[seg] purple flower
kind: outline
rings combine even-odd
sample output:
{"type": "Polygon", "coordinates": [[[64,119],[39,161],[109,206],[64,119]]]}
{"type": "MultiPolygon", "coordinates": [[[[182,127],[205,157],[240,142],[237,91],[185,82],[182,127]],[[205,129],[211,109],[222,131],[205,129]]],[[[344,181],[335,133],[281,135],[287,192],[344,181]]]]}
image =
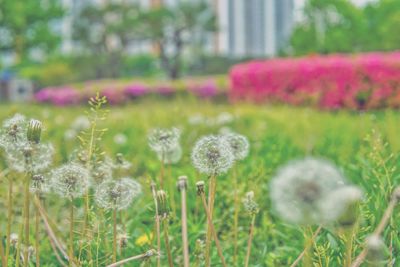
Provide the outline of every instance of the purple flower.
{"type": "Polygon", "coordinates": [[[188,87],[189,91],[190,91],[197,96],[203,98],[210,98],[215,97],[218,93],[218,88],[214,82],[211,81],[206,83],[188,87]]]}
{"type": "Polygon", "coordinates": [[[155,91],[157,93],[164,96],[169,96],[173,94],[175,90],[171,87],[167,86],[160,86],[156,88],[155,91]]]}
{"type": "Polygon", "coordinates": [[[128,97],[136,98],[144,95],[147,94],[149,88],[144,85],[140,84],[130,84],[132,85],[128,85],[124,90],[125,95],[130,96],[128,97]]]}
{"type": "Polygon", "coordinates": [[[109,103],[113,105],[123,104],[121,103],[125,102],[125,98],[124,91],[117,88],[109,87],[110,88],[106,88],[102,89],[101,94],[102,95],[106,97],[108,102],[109,103]]]}
{"type": "Polygon", "coordinates": [[[79,92],[73,88],[69,87],[61,87],[63,88],[58,88],[53,90],[51,94],[51,98],[50,102],[55,105],[60,106],[70,105],[79,103],[81,99],[80,96],[79,92]]]}
{"type": "Polygon", "coordinates": [[[40,90],[36,93],[35,94],[35,100],[40,103],[50,102],[52,97],[52,95],[55,89],[50,87],[47,87],[40,90]]]}

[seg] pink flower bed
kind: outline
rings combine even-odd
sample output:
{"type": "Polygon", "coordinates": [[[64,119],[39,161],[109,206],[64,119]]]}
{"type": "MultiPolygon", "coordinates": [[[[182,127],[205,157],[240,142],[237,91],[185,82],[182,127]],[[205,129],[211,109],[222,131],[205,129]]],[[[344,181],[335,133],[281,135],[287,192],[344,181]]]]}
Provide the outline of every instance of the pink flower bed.
{"type": "Polygon", "coordinates": [[[230,72],[231,90],[229,95],[233,101],[246,100],[257,102],[278,102],[296,105],[312,105],[328,109],[350,108],[357,109],[395,107],[400,107],[400,51],[391,53],[373,53],[354,55],[313,56],[300,58],[286,58],[258,61],[253,61],[234,66],[230,72]]]}

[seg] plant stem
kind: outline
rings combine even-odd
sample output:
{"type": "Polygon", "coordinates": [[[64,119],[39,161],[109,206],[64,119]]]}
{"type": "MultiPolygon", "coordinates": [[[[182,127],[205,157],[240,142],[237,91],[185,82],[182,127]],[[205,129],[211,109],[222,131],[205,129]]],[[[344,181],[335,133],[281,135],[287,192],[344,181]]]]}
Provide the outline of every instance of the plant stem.
{"type": "Polygon", "coordinates": [[[250,227],[248,242],[247,246],[247,250],[245,262],[245,267],[248,267],[251,251],[252,242],[254,231],[254,227],[256,214],[252,214],[252,217],[250,227]]]}
{"type": "Polygon", "coordinates": [[[26,267],[28,266],[29,258],[28,260],[29,254],[29,250],[28,252],[30,237],[29,239],[30,233],[30,187],[30,182],[31,174],[30,174],[26,176],[25,186],[24,197],[25,201],[24,206],[25,213],[24,211],[24,225],[25,231],[24,240],[25,246],[23,256],[24,254],[24,266],[26,267]]]}
{"type": "Polygon", "coordinates": [[[70,220],[69,239],[69,266],[73,266],[74,256],[74,210],[73,199],[71,199],[70,208],[70,220]]]}
{"type": "Polygon", "coordinates": [[[113,231],[113,255],[112,262],[114,263],[116,262],[117,254],[117,211],[114,207],[113,212],[113,231]]]}
{"type": "Polygon", "coordinates": [[[152,250],[150,250],[145,253],[135,256],[125,259],[109,265],[106,267],[117,267],[127,263],[131,261],[138,260],[140,260],[152,257],[153,256],[158,255],[156,251],[152,250]]]}
{"type": "Polygon", "coordinates": [[[188,241],[187,220],[187,205],[186,201],[187,195],[186,188],[187,190],[187,177],[185,176],[181,176],[178,183],[179,189],[181,193],[181,210],[182,232],[183,253],[184,263],[184,267],[189,267],[190,264],[189,259],[189,248],[188,241]]]}
{"type": "MultiPolygon", "coordinates": [[[[40,247],[39,243],[40,237],[40,216],[38,207],[36,207],[35,210],[35,244],[36,262],[36,267],[39,267],[40,265],[40,250],[39,252],[40,247]]],[[[39,200],[40,199],[38,195],[38,193],[36,193],[35,196],[35,198],[39,200]]]]}
{"type": "Polygon", "coordinates": [[[322,229],[322,226],[319,226],[312,236],[310,244],[306,244],[306,246],[302,252],[299,255],[294,262],[290,266],[290,267],[294,267],[297,266],[305,255],[308,250],[309,250],[309,246],[312,245],[315,239],[318,235],[322,229]]]}
{"type": "MultiPolygon", "coordinates": [[[[160,219],[158,213],[158,207],[156,193],[156,186],[154,182],[152,182],[151,185],[152,196],[153,196],[155,208],[155,220],[156,228],[157,246],[157,254],[160,255],[161,240],[160,239],[160,219]]],[[[161,260],[159,256],[157,259],[157,267],[160,267],[161,265],[161,260]]]]}
{"type": "Polygon", "coordinates": [[[240,204],[239,200],[237,174],[237,169],[235,165],[233,172],[234,193],[234,225],[233,230],[234,238],[233,242],[234,248],[233,260],[233,264],[235,267],[237,263],[238,245],[238,230],[239,210],[239,204],[240,204]]]}
{"type": "Polygon", "coordinates": [[[221,260],[222,265],[225,267],[227,266],[226,263],[225,259],[223,255],[221,246],[213,224],[212,221],[211,215],[207,207],[207,205],[204,193],[203,191],[200,195],[207,218],[209,228],[214,239],[218,254],[221,260]]]}
{"type": "MultiPolygon", "coordinates": [[[[3,240],[0,239],[0,255],[2,266],[7,266],[7,260],[5,256],[5,253],[3,244],[3,240]]],[[[0,236],[2,236],[1,233],[0,231],[0,236]]]]}
{"type": "Polygon", "coordinates": [[[346,245],[345,263],[344,266],[346,267],[350,267],[351,265],[352,259],[353,241],[354,231],[354,227],[349,228],[351,229],[346,229],[346,236],[345,234],[346,241],[345,239],[346,245]]]}
{"type": "Polygon", "coordinates": [[[167,250],[168,262],[170,267],[173,267],[173,261],[170,247],[169,242],[168,225],[168,219],[164,219],[163,222],[164,237],[166,249],[167,250]]]}
{"type": "Polygon", "coordinates": [[[160,176],[159,178],[160,188],[163,189],[164,181],[165,166],[164,159],[164,151],[162,151],[161,162],[160,176]]]}
{"type": "MultiPolygon", "coordinates": [[[[216,183],[216,179],[215,175],[210,176],[209,184],[208,205],[208,209],[210,216],[211,221],[213,218],[214,203],[215,199],[216,183]]],[[[211,245],[212,233],[210,224],[208,224],[207,229],[206,239],[205,250],[205,266],[209,267],[211,263],[210,255],[211,245]]]]}
{"type": "Polygon", "coordinates": [[[12,178],[9,179],[8,198],[8,210],[7,215],[8,213],[7,220],[6,240],[6,245],[5,258],[8,260],[9,255],[10,251],[11,242],[10,237],[11,239],[11,227],[13,219],[13,182],[12,178]]]}

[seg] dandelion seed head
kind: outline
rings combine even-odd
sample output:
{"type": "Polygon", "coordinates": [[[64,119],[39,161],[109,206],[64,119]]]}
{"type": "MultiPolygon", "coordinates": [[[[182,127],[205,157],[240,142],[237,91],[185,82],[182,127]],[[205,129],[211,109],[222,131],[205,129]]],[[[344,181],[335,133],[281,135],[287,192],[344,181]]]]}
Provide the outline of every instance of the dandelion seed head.
{"type": "Polygon", "coordinates": [[[382,238],[378,235],[372,234],[366,238],[366,246],[367,252],[366,261],[373,266],[386,266],[385,261],[387,252],[387,248],[382,238]]]}
{"type": "Polygon", "coordinates": [[[344,185],[344,178],[339,170],[332,164],[324,160],[312,158],[307,158],[302,160],[293,161],[280,169],[270,183],[271,201],[276,211],[281,218],[291,223],[306,225],[311,224],[320,224],[324,218],[324,211],[325,197],[333,191],[344,185]]]}
{"type": "Polygon", "coordinates": [[[0,146],[7,150],[7,149],[12,148],[19,145],[19,143],[24,141],[26,140],[27,122],[25,116],[24,116],[20,114],[15,114],[14,116],[9,119],[5,120],[3,123],[2,128],[0,131],[0,146]]]}
{"type": "Polygon", "coordinates": [[[326,195],[322,204],[324,208],[323,210],[324,214],[324,221],[330,222],[338,220],[341,225],[346,226],[353,225],[357,219],[358,204],[362,201],[363,197],[363,193],[361,189],[355,186],[350,185],[346,186],[342,186],[326,195]]]}
{"type": "Polygon", "coordinates": [[[254,193],[253,191],[248,191],[242,201],[243,204],[246,211],[250,214],[257,214],[259,210],[259,207],[257,203],[254,199],[254,193]]]}
{"type": "Polygon", "coordinates": [[[204,137],[197,141],[194,147],[191,155],[193,164],[200,172],[210,175],[216,175],[220,174],[225,173],[231,168],[234,162],[234,156],[231,148],[229,144],[226,139],[219,136],[210,135],[204,137]]]}
{"type": "Polygon", "coordinates": [[[51,186],[55,193],[56,193],[62,197],[69,198],[69,199],[81,197],[85,193],[89,187],[89,173],[87,169],[81,165],[73,162],[62,165],[51,173],[51,178],[50,182],[51,186]]]}
{"type": "Polygon", "coordinates": [[[104,162],[98,162],[92,166],[91,172],[91,176],[93,180],[93,183],[97,185],[105,181],[111,180],[113,177],[113,172],[112,167],[108,164],[104,162]]]}
{"type": "Polygon", "coordinates": [[[132,203],[133,199],[137,197],[141,191],[140,184],[133,180],[128,178],[122,178],[124,179],[116,180],[106,181],[102,183],[97,187],[95,195],[95,200],[98,206],[105,209],[111,209],[122,210],[127,208],[132,203]]]}
{"type": "Polygon", "coordinates": [[[249,153],[249,150],[250,146],[248,140],[245,136],[235,133],[230,132],[232,133],[226,133],[222,135],[228,142],[230,145],[235,158],[235,160],[241,160],[247,157],[249,153]]]}
{"type": "Polygon", "coordinates": [[[119,249],[122,249],[127,247],[128,245],[128,241],[130,237],[129,236],[127,233],[123,232],[124,233],[118,233],[117,238],[117,242],[119,249]]]}
{"type": "Polygon", "coordinates": [[[51,164],[54,153],[54,149],[52,145],[48,143],[41,143],[37,144],[26,141],[20,142],[17,146],[13,147],[9,147],[6,151],[6,158],[9,168],[18,172],[26,172],[39,173],[47,169],[51,164]]]}
{"type": "Polygon", "coordinates": [[[11,233],[10,236],[10,242],[13,247],[16,247],[18,243],[19,239],[18,234],[15,233],[11,233]]]}
{"type": "Polygon", "coordinates": [[[88,117],[83,115],[76,117],[74,121],[72,122],[71,127],[71,128],[77,132],[78,132],[89,129],[91,125],[91,123],[88,117]]]}
{"type": "Polygon", "coordinates": [[[113,138],[114,143],[118,145],[122,145],[126,144],[128,140],[126,136],[122,133],[117,133],[119,134],[116,134],[113,138]]]}
{"type": "Polygon", "coordinates": [[[174,148],[179,145],[180,134],[180,130],[176,128],[166,129],[157,128],[152,130],[151,130],[148,136],[148,141],[150,148],[154,151],[158,153],[159,152],[172,150],[174,148]]]}
{"type": "Polygon", "coordinates": [[[182,156],[182,149],[180,145],[179,144],[170,150],[162,152],[157,152],[157,156],[160,161],[161,161],[165,164],[175,164],[179,162],[182,156]]]}
{"type": "Polygon", "coordinates": [[[32,175],[30,187],[30,192],[35,194],[36,193],[45,193],[49,192],[49,185],[48,181],[44,175],[40,174],[36,174],[32,175]]]}

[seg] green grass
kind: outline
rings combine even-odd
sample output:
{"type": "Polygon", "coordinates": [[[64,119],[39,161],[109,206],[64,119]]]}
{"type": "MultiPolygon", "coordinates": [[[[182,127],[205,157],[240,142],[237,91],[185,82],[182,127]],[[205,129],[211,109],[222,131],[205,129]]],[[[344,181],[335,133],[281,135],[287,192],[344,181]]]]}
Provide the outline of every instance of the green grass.
{"type": "MultiPolygon", "coordinates": [[[[197,173],[191,163],[190,156],[192,146],[199,137],[206,134],[218,133],[221,127],[228,127],[248,137],[251,145],[250,155],[244,161],[236,163],[241,194],[253,189],[261,210],[256,219],[256,227],[250,266],[289,266],[303,249],[303,234],[299,227],[286,224],[277,217],[271,208],[268,184],[277,168],[290,160],[311,155],[326,158],[340,166],[350,182],[361,187],[365,193],[365,201],[361,207],[362,218],[354,247],[355,256],[360,251],[364,237],[375,228],[387,205],[391,189],[387,181],[392,185],[399,184],[400,178],[399,172],[390,170],[400,166],[400,138],[399,134],[400,112],[390,110],[371,113],[327,112],[304,108],[217,104],[181,100],[169,101],[152,101],[148,100],[121,107],[112,107],[109,115],[103,126],[109,129],[100,145],[110,156],[120,152],[133,163],[132,176],[140,181],[144,188],[144,195],[124,213],[130,243],[117,258],[121,259],[147,251],[151,245],[138,246],[134,243],[140,236],[153,232],[153,206],[148,178],[156,179],[161,167],[156,155],[147,146],[147,132],[154,127],[178,127],[182,129],[182,143],[184,155],[181,161],[167,171],[166,189],[171,197],[170,203],[176,207],[170,226],[172,253],[178,267],[181,263],[182,257],[181,245],[179,195],[175,188],[178,175],[189,176],[188,198],[189,218],[189,238],[191,254],[191,263],[195,262],[195,240],[205,238],[205,217],[195,190],[196,181],[208,178],[197,173]],[[229,112],[235,116],[235,120],[225,125],[190,125],[188,119],[199,113],[209,118],[217,117],[222,112],[229,112]],[[125,145],[116,145],[112,137],[123,132],[129,139],[125,145]]],[[[31,105],[0,105],[0,120],[17,112],[42,120],[46,128],[42,140],[52,142],[57,150],[54,167],[65,162],[79,145],[78,140],[65,140],[64,134],[76,116],[82,115],[86,107],[62,108],[31,105]]],[[[233,187],[231,173],[218,177],[215,221],[228,265],[232,266],[232,241],[233,187]]],[[[315,242],[314,259],[317,266],[342,266],[344,245],[335,229],[327,228],[322,231],[315,242]]],[[[50,194],[45,201],[46,208],[64,240],[67,240],[68,220],[67,202],[50,194]]],[[[399,214],[395,213],[390,226],[384,231],[385,243],[392,248],[392,258],[400,258],[400,244],[398,240],[399,214]]],[[[240,215],[239,252],[239,266],[243,266],[250,219],[242,208],[240,215]]],[[[42,266],[58,266],[47,239],[42,232],[41,248],[42,254],[42,266]]],[[[7,182],[3,178],[0,182],[0,210],[5,215],[7,182]]],[[[0,231],[5,232],[6,216],[1,216],[0,221],[0,231]]],[[[220,266],[216,249],[213,253],[213,266],[220,266]]],[[[21,206],[16,202],[16,222],[20,219],[21,206]]],[[[168,266],[165,252],[162,258],[162,266],[168,266]]],[[[13,224],[13,232],[17,232],[18,223],[13,224]]],[[[106,240],[112,240],[112,233],[108,232],[106,240]]],[[[79,221],[82,210],[77,211],[79,221]]],[[[149,266],[155,266],[154,259],[149,266]]],[[[127,266],[140,266],[136,263],[127,266]]]]}

